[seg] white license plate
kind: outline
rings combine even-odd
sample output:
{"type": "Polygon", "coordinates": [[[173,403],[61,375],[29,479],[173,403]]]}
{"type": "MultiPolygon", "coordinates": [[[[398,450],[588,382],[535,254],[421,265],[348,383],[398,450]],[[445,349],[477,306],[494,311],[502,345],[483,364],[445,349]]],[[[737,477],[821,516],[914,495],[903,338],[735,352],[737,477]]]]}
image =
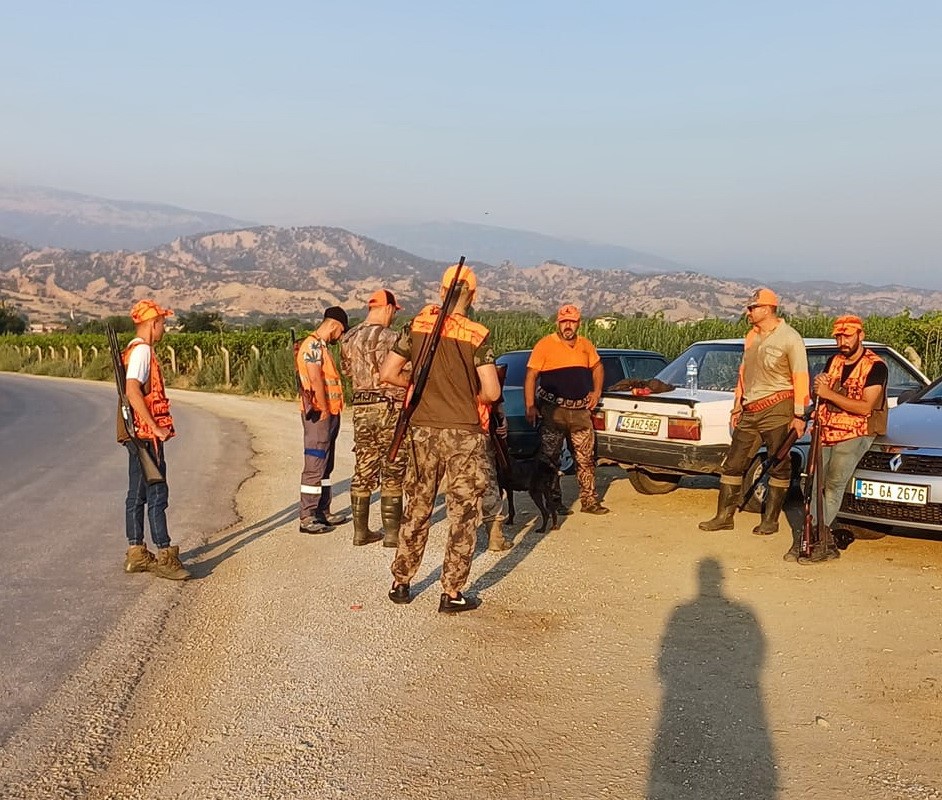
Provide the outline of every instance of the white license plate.
{"type": "Polygon", "coordinates": [[[861,479],[854,479],[854,494],[856,498],[873,499],[890,502],[918,505],[926,505],[928,501],[928,487],[915,485],[883,482],[861,479]]]}
{"type": "Polygon", "coordinates": [[[656,436],[659,432],[662,418],[657,416],[650,416],[635,414],[628,414],[624,415],[620,415],[616,424],[616,431],[656,436]]]}

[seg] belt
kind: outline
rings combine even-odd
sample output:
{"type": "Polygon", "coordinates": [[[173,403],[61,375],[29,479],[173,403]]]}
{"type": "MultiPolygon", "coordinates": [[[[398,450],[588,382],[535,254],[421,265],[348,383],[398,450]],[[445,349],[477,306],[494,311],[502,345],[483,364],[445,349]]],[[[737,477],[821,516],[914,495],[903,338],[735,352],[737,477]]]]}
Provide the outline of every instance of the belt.
{"type": "Polygon", "coordinates": [[[586,409],[586,398],[575,399],[565,398],[559,396],[538,387],[536,391],[537,398],[545,402],[567,409],[586,409]]]}
{"type": "Polygon", "coordinates": [[[352,403],[354,406],[381,403],[385,403],[391,405],[395,405],[398,401],[394,398],[381,391],[369,390],[362,390],[353,392],[352,403]]]}
{"type": "Polygon", "coordinates": [[[742,409],[748,413],[752,413],[765,410],[785,400],[794,398],[794,390],[784,390],[772,394],[749,403],[743,404],[742,409]]]}

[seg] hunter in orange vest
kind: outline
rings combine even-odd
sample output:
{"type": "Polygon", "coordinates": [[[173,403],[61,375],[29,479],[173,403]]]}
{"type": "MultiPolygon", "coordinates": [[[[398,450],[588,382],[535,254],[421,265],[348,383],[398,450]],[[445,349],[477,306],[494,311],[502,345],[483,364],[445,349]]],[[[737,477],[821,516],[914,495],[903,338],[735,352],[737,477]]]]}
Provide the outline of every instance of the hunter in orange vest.
{"type": "Polygon", "coordinates": [[[340,375],[328,346],[339,340],[349,327],[347,313],[337,305],[325,309],[323,321],[317,329],[302,341],[296,353],[296,367],[301,386],[301,412],[304,442],[304,456],[300,490],[300,532],[310,534],[331,532],[335,526],[346,523],[349,518],[330,513],[332,494],[330,477],[334,464],[335,447],[340,425],[340,415],[343,408],[343,392],[340,375]]]}
{"type": "MultiPolygon", "coordinates": [[[[136,335],[122,354],[126,380],[125,392],[132,409],[135,434],[145,442],[162,474],[166,477],[164,442],[175,435],[169,401],[166,394],[161,368],[155,354],[155,345],[163,338],[166,317],[173,315],[173,310],[161,308],[154,300],[141,300],[132,307],[130,315],[136,327],[136,335]]],[[[126,531],[128,546],[124,567],[126,572],[153,572],[160,577],[177,580],[189,578],[190,574],[179,561],[179,547],[171,545],[166,518],[168,487],[166,482],[147,484],[137,452],[122,424],[119,429],[119,441],[127,446],[129,457],[129,484],[126,499],[126,531]],[[145,506],[149,520],[152,540],[158,550],[156,556],[144,545],[144,526],[145,506]]]]}
{"type": "MultiPolygon", "coordinates": [[[[888,377],[886,363],[864,345],[864,328],[862,320],[857,316],[845,315],[835,321],[832,333],[838,346],[838,353],[830,359],[824,372],[815,377],[814,390],[820,401],[815,424],[820,425],[822,451],[821,473],[815,475],[815,483],[822,480],[824,522],[830,531],[841,505],[845,489],[860,459],[870,447],[876,436],[886,432],[887,416],[886,386],[888,377]]],[[[800,563],[819,563],[840,557],[831,535],[826,535],[807,558],[798,555],[796,546],[786,554],[786,560],[796,560],[800,563]]]]}

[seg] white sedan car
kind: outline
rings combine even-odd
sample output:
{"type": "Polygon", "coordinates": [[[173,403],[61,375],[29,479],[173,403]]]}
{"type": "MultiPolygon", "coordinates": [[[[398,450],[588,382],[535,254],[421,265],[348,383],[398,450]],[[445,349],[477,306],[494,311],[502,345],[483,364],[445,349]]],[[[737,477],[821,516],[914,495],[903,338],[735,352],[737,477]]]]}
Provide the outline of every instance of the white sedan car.
{"type": "MultiPolygon", "coordinates": [[[[658,374],[660,380],[678,387],[685,386],[687,363],[692,356],[698,367],[698,387],[695,394],[684,387],[669,392],[640,396],[627,392],[605,391],[594,415],[598,457],[618,462],[629,469],[629,479],[635,489],[643,494],[659,494],[674,491],[683,475],[717,474],[731,441],[729,421],[743,348],[742,338],[698,342],[692,345],[658,374]]],[[[925,387],[929,382],[925,375],[893,348],[879,343],[865,342],[888,364],[888,400],[892,407],[901,393],[925,387]]],[[[805,339],[811,376],[823,371],[827,360],[838,351],[833,339],[805,339]]],[[[792,451],[792,475],[796,486],[804,469],[807,453],[807,436],[805,441],[798,441],[792,451]]],[[[759,453],[746,477],[747,487],[758,471],[764,454],[759,453]]],[[[758,511],[758,500],[749,507],[758,511]]]]}

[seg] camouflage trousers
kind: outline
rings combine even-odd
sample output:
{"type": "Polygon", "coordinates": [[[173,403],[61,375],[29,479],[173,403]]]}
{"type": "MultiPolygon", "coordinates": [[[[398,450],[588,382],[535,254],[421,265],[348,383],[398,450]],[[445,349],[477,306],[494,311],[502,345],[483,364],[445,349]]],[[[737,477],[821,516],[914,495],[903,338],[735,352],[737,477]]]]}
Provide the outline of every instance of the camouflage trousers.
{"type": "MultiPolygon", "coordinates": [[[[595,438],[590,412],[586,409],[567,409],[552,404],[542,403],[539,410],[542,417],[540,457],[558,469],[563,445],[568,437],[571,444],[572,452],[576,465],[576,473],[582,507],[598,504],[598,496],[595,490],[595,438]]],[[[558,491],[558,481],[553,490],[558,491]]],[[[558,503],[562,497],[556,497],[558,503]]]]}
{"type": "Polygon", "coordinates": [[[354,406],[353,415],[355,466],[351,484],[351,495],[368,496],[380,485],[382,496],[400,496],[409,458],[407,441],[400,447],[395,462],[387,462],[387,454],[392,441],[398,414],[398,408],[387,402],[354,406]]]}
{"type": "Polygon", "coordinates": [[[440,484],[445,480],[445,502],[449,524],[441,577],[443,592],[460,591],[467,582],[475,547],[479,503],[487,487],[487,463],[486,438],[483,433],[454,429],[439,429],[417,426],[413,427],[409,463],[403,487],[406,500],[398,546],[391,570],[397,583],[410,583],[421,565],[428,538],[433,509],[440,484]]]}
{"type": "Polygon", "coordinates": [[[487,487],[481,499],[481,518],[484,525],[488,526],[495,521],[504,519],[503,510],[503,501],[497,477],[495,449],[489,436],[487,442],[487,487]]]}

